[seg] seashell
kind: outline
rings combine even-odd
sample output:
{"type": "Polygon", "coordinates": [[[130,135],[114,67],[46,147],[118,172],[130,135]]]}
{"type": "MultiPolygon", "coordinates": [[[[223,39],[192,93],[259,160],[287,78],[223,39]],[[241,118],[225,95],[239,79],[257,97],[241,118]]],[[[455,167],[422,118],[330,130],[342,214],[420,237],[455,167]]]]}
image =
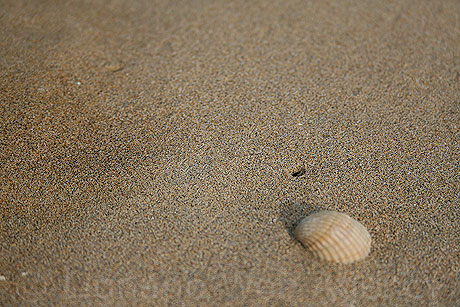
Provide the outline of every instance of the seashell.
{"type": "Polygon", "coordinates": [[[346,264],[365,258],[369,254],[371,246],[371,237],[365,226],[345,214],[332,211],[322,211],[304,218],[295,229],[294,235],[302,244],[316,256],[321,259],[346,264]]]}

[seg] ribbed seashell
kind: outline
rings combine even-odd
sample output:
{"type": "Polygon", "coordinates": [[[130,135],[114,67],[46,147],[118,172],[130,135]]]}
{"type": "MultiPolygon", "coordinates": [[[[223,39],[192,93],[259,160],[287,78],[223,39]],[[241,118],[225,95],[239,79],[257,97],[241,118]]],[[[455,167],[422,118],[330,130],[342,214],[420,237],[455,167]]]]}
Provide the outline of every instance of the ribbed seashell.
{"type": "Polygon", "coordinates": [[[332,211],[322,211],[311,215],[303,219],[296,228],[294,233],[296,238],[309,250],[320,259],[347,264],[364,258],[369,254],[371,246],[371,237],[365,226],[345,214],[332,211]]]}

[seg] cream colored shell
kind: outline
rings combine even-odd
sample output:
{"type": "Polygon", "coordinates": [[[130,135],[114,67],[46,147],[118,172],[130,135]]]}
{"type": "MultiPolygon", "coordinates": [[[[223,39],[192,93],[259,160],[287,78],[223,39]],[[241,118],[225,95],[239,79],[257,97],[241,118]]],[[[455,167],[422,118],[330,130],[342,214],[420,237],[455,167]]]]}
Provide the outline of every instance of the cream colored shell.
{"type": "Polygon", "coordinates": [[[311,215],[303,219],[296,228],[294,233],[296,238],[309,250],[316,256],[322,259],[345,264],[360,260],[364,258],[369,254],[371,246],[371,237],[368,231],[362,224],[345,214],[332,211],[322,211],[311,215]]]}

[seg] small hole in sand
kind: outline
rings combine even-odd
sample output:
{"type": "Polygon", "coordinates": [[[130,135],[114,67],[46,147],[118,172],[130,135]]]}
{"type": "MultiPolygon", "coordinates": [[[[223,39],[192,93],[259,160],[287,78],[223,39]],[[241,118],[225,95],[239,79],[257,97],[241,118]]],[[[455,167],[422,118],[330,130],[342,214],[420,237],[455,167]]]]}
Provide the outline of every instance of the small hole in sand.
{"type": "Polygon", "coordinates": [[[292,174],[293,177],[298,177],[303,176],[306,172],[305,168],[304,167],[300,167],[296,169],[295,169],[293,173],[292,174]]]}

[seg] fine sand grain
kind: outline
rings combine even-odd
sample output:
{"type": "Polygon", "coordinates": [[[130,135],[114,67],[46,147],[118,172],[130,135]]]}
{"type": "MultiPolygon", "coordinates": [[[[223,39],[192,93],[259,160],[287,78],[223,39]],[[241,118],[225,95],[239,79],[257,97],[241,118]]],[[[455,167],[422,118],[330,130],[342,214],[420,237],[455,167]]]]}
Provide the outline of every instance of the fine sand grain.
{"type": "Polygon", "coordinates": [[[0,2],[0,306],[111,306],[176,305],[395,306],[460,306],[460,1],[146,1],[27,1],[5,0],[0,2]],[[366,259],[349,265],[331,264],[312,257],[293,237],[293,229],[302,217],[319,210],[343,211],[367,227],[373,239],[372,251],[366,259]]]}

